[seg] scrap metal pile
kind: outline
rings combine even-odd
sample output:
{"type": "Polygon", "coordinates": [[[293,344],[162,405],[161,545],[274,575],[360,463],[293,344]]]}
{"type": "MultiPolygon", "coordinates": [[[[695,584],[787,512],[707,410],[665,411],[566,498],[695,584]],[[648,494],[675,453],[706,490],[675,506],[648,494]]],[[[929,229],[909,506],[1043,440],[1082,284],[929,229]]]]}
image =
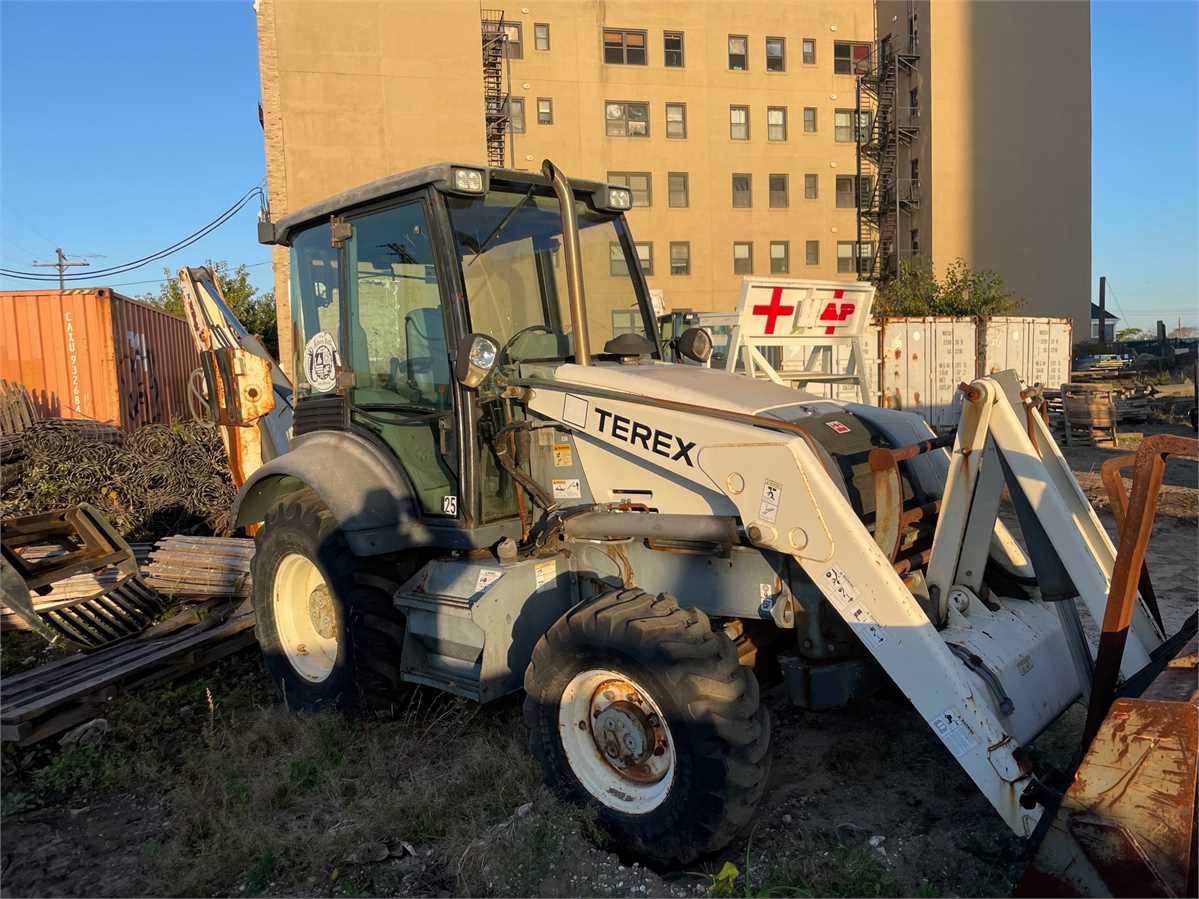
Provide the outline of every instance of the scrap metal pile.
{"type": "Polygon", "coordinates": [[[229,532],[228,515],[235,493],[220,432],[210,424],[191,421],[172,426],[148,425],[121,439],[120,431],[104,426],[85,428],[66,426],[66,422],[43,421],[5,440],[3,493],[0,497],[0,518],[27,515],[86,502],[100,508],[126,540],[152,541],[169,535],[207,533],[226,536],[229,532]]]}

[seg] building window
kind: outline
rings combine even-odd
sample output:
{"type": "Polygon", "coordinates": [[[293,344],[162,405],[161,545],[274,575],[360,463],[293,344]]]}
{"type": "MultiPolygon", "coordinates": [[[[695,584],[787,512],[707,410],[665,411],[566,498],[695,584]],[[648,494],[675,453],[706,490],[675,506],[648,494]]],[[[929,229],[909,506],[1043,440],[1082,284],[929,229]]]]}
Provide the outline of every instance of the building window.
{"type": "Polygon", "coordinates": [[[787,208],[789,204],[788,174],[770,174],[768,178],[769,182],[769,208],[787,208]]]}
{"type": "Polygon", "coordinates": [[[669,67],[684,67],[684,36],[682,32],[664,32],[664,66],[669,67]]]}
{"type": "Polygon", "coordinates": [[[691,274],[690,263],[690,242],[670,242],[669,246],[670,258],[670,275],[687,275],[691,274]]]}
{"type": "Polygon", "coordinates": [[[818,186],[819,180],[817,174],[804,174],[804,195],[805,199],[818,199],[818,186]]]}
{"type": "Polygon", "coordinates": [[[522,25],[519,23],[505,23],[502,27],[507,39],[504,45],[507,58],[514,59],[523,59],[522,25]]]}
{"type": "Polygon", "coordinates": [[[869,271],[872,263],[873,251],[873,244],[869,242],[856,243],[852,241],[837,243],[837,251],[838,255],[837,266],[838,273],[864,273],[869,271]],[[855,269],[855,249],[856,247],[857,264],[855,269]]]}
{"type": "Polygon", "coordinates": [[[634,245],[641,269],[644,275],[650,276],[653,275],[653,246],[652,242],[635,242],[634,245]]]}
{"type": "Polygon", "coordinates": [[[651,172],[618,172],[609,171],[607,177],[608,182],[614,184],[626,187],[630,190],[633,207],[648,207],[652,205],[651,184],[651,172]]]}
{"type": "Polygon", "coordinates": [[[770,270],[772,274],[785,274],[789,273],[789,241],[772,241],[769,246],[770,258],[770,270]]]}
{"type": "Polygon", "coordinates": [[[733,173],[732,178],[732,208],[752,208],[752,176],[747,173],[733,173]]]}
{"type": "Polygon", "coordinates": [[[854,176],[837,176],[835,180],[836,184],[835,192],[836,198],[836,206],[839,208],[854,208],[855,204],[854,187],[854,176]]]}
{"type": "Polygon", "coordinates": [[[910,115],[913,120],[917,118],[919,114],[919,91],[917,87],[912,87],[909,92],[909,103],[910,115]]]}
{"type": "Polygon", "coordinates": [[[730,106],[729,118],[730,126],[730,138],[734,140],[749,140],[749,107],[745,106],[730,106]]]}
{"type": "Polygon", "coordinates": [[[815,108],[807,107],[803,109],[804,129],[804,133],[815,133],[817,130],[817,112],[815,108]]]}
{"type": "Polygon", "coordinates": [[[534,23],[534,45],[536,50],[541,51],[546,51],[550,50],[550,26],[546,23],[534,23]]]}
{"type": "Polygon", "coordinates": [[[911,255],[914,257],[918,257],[920,252],[919,233],[919,229],[911,229],[910,234],[910,241],[911,255]]]}
{"type": "Polygon", "coordinates": [[[647,35],[646,31],[605,29],[603,33],[604,47],[604,63],[611,64],[645,65],[647,61],[647,35]]]}
{"type": "Polygon", "coordinates": [[[728,70],[741,71],[747,70],[747,54],[748,38],[743,35],[728,35],[728,70]]]}
{"type": "Polygon", "coordinates": [[[766,52],[766,70],[772,72],[781,72],[785,71],[785,39],[781,37],[767,37],[765,42],[766,52]]]}
{"type": "Polygon", "coordinates": [[[873,177],[869,175],[857,176],[858,194],[858,206],[864,208],[871,208],[874,182],[873,177]]]}
{"type": "Polygon", "coordinates": [[[687,138],[686,104],[680,103],[667,103],[665,107],[666,117],[666,137],[671,138],[687,138]]]}
{"type": "Polygon", "coordinates": [[[524,98],[518,97],[508,97],[508,111],[510,119],[511,131],[515,133],[523,133],[526,131],[525,108],[524,98]]]}
{"type": "Polygon", "coordinates": [[[854,117],[854,110],[842,109],[837,109],[834,115],[834,134],[836,142],[853,142],[855,138],[854,117]]]}
{"type": "Polygon", "coordinates": [[[537,98],[537,121],[539,125],[548,125],[553,124],[553,106],[551,98],[537,98]]]}
{"type": "Polygon", "coordinates": [[[872,127],[872,117],[870,111],[859,111],[857,115],[857,132],[856,136],[860,143],[868,143],[870,138],[872,127]]]}
{"type": "Polygon", "coordinates": [[[870,70],[870,61],[871,47],[870,43],[834,42],[834,73],[839,74],[855,75],[868,74],[870,70]]]}
{"type": "Polygon", "coordinates": [[[689,206],[689,183],[688,172],[668,172],[668,206],[672,208],[685,208],[689,206]]]}
{"type": "Polygon", "coordinates": [[[749,275],[753,274],[753,248],[751,242],[734,242],[733,247],[733,264],[734,274],[749,275]]]}
{"type": "Polygon", "coordinates": [[[773,141],[785,141],[787,138],[787,112],[786,107],[768,107],[768,140],[773,141]]]}
{"type": "Polygon", "coordinates": [[[818,240],[807,240],[805,243],[805,263],[808,265],[819,265],[819,251],[820,245],[818,240]]]}
{"type": "Polygon", "coordinates": [[[628,275],[628,270],[622,246],[618,241],[613,241],[609,243],[609,267],[610,275],[616,277],[628,275]]]}
{"type": "Polygon", "coordinates": [[[605,105],[606,133],[609,136],[649,137],[649,104],[645,102],[622,102],[607,101],[605,105]]]}
{"type": "Polygon", "coordinates": [[[806,38],[802,42],[802,62],[806,65],[814,65],[816,62],[816,39],[806,38]]]}

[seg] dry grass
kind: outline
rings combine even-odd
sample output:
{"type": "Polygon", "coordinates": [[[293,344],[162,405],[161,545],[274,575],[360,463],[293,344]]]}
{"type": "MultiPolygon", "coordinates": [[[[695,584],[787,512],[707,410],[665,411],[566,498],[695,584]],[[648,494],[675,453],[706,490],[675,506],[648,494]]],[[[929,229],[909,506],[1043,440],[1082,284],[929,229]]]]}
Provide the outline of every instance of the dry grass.
{"type": "MultiPolygon", "coordinates": [[[[553,834],[563,830],[577,832],[583,816],[545,795],[536,766],[527,751],[517,700],[486,708],[422,689],[407,692],[405,705],[392,720],[353,720],[330,714],[295,716],[276,703],[253,651],[217,666],[184,685],[118,701],[109,714],[114,729],[103,747],[63,751],[51,744],[24,750],[5,747],[5,812],[86,801],[116,790],[148,791],[162,796],[169,813],[160,839],[146,848],[147,893],[152,895],[359,894],[488,893],[487,878],[472,854],[501,852],[509,857],[549,858],[553,834]],[[534,804],[518,827],[502,827],[522,804],[534,804]]],[[[535,886],[539,867],[534,863],[521,881],[506,884],[535,886]]]]}

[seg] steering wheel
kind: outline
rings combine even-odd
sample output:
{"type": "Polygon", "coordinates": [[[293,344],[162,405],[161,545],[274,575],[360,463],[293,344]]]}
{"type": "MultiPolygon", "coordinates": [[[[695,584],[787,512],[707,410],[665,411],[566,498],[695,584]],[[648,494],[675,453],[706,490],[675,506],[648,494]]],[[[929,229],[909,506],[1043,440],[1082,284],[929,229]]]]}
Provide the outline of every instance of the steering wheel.
{"type": "Polygon", "coordinates": [[[553,332],[549,327],[543,324],[534,324],[520,329],[511,335],[504,343],[497,354],[496,368],[505,363],[508,352],[517,339],[526,334],[537,331],[541,331],[551,335],[553,332]]]}

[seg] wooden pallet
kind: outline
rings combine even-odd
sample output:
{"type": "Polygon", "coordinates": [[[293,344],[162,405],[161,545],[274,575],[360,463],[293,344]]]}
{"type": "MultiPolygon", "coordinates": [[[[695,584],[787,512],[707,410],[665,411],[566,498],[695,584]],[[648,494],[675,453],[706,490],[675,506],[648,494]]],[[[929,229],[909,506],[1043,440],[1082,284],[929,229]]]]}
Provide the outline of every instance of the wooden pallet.
{"type": "Polygon", "coordinates": [[[254,642],[254,614],[247,600],[225,619],[212,618],[165,636],[154,636],[154,631],[88,654],[77,654],[4,678],[0,706],[0,740],[27,745],[57,734],[78,723],[104,715],[105,704],[117,695],[167,681],[209,664],[254,642]]]}

